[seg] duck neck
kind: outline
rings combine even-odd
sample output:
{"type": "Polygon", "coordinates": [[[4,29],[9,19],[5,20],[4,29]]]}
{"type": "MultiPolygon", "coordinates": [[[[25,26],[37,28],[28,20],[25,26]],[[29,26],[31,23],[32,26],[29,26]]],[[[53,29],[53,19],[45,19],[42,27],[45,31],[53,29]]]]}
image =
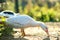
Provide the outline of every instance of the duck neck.
{"type": "Polygon", "coordinates": [[[37,22],[37,23],[39,26],[40,27],[44,30],[48,27],[42,22],[37,22]]]}

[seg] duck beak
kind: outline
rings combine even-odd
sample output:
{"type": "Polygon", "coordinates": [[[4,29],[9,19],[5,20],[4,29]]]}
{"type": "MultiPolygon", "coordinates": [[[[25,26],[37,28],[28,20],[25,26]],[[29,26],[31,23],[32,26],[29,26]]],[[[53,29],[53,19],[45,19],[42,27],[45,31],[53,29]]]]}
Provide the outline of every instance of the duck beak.
{"type": "Polygon", "coordinates": [[[45,31],[47,34],[49,38],[49,33],[47,28],[45,31]]]}

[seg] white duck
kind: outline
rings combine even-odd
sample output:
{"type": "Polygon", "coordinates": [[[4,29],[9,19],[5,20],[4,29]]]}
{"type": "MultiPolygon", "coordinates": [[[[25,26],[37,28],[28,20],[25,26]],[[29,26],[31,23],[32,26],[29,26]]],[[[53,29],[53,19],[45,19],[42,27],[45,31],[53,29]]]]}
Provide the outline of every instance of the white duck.
{"type": "MultiPolygon", "coordinates": [[[[24,28],[31,27],[41,27],[48,35],[49,37],[48,29],[46,25],[42,22],[35,21],[33,18],[27,15],[18,15],[20,16],[15,16],[7,18],[5,22],[7,26],[8,24],[10,27],[17,28],[21,28],[22,36],[25,36],[24,28]]],[[[4,16],[3,14],[2,16],[4,16]]]]}

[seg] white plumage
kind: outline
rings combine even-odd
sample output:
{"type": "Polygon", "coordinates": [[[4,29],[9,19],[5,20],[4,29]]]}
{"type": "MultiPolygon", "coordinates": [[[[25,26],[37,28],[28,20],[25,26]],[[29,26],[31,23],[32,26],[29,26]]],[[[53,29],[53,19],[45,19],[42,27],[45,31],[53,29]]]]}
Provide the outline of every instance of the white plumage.
{"type": "MultiPolygon", "coordinates": [[[[21,28],[21,30],[23,34],[22,33],[23,37],[25,33],[24,32],[24,28],[29,27],[41,27],[49,36],[48,31],[48,29],[46,25],[42,22],[35,21],[33,18],[27,15],[15,15],[17,16],[10,17],[6,19],[5,23],[8,25],[10,25],[10,27],[17,28],[21,28]]],[[[4,16],[3,14],[2,16],[4,16]]]]}
{"type": "Polygon", "coordinates": [[[10,24],[17,28],[20,27],[18,28],[23,27],[25,28],[26,27],[31,27],[40,26],[44,29],[45,28],[47,28],[43,22],[39,22],[34,20],[34,19],[29,16],[25,15],[21,15],[19,16],[15,16],[7,19],[6,22],[7,23],[10,25],[10,24]]]}
{"type": "MultiPolygon", "coordinates": [[[[15,16],[7,19],[6,22],[8,25],[11,25],[11,27],[16,28],[21,28],[21,30],[27,27],[41,27],[48,35],[48,29],[46,25],[42,22],[35,21],[34,19],[27,15],[21,15],[19,16],[15,16]]],[[[24,35],[24,30],[23,33],[24,35]]]]}
{"type": "Polygon", "coordinates": [[[19,14],[14,13],[14,12],[9,10],[5,10],[5,11],[0,12],[0,16],[3,16],[9,18],[7,17],[12,17],[17,15],[19,14]]]}

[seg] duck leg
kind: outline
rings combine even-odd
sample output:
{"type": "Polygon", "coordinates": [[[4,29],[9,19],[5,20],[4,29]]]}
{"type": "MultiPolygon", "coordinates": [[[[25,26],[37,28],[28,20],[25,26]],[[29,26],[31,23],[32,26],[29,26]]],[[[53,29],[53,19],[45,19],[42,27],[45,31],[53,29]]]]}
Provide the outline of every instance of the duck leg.
{"type": "Polygon", "coordinates": [[[23,37],[25,36],[24,28],[21,28],[21,34],[22,32],[21,37],[23,37]]]}

